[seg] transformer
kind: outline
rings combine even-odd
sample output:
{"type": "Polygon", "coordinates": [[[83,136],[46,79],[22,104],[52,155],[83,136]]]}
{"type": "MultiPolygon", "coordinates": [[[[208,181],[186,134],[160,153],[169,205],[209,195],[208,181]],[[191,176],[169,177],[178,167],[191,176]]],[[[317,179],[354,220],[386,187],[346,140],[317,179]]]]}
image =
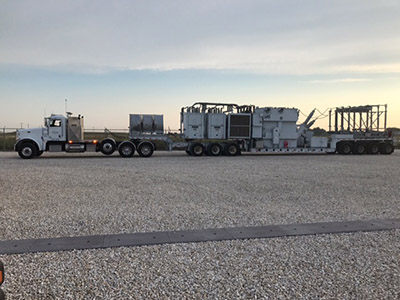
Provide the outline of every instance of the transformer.
{"type": "Polygon", "coordinates": [[[269,107],[259,108],[257,107],[253,113],[252,128],[252,138],[255,139],[256,148],[297,148],[297,141],[298,137],[297,130],[298,110],[293,108],[279,108],[269,107]]]}

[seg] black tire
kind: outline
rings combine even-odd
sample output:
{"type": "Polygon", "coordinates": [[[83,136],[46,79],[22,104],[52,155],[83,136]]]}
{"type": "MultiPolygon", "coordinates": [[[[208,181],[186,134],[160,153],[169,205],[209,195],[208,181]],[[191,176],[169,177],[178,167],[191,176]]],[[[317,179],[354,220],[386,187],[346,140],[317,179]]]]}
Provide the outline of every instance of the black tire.
{"type": "Polygon", "coordinates": [[[144,157],[151,157],[154,152],[154,146],[152,143],[148,142],[143,142],[139,144],[138,149],[139,156],[144,157]]]}
{"type": "Polygon", "coordinates": [[[343,155],[347,155],[351,153],[352,151],[352,144],[348,142],[343,142],[342,144],[341,142],[338,148],[338,153],[343,155]]]}
{"type": "Polygon", "coordinates": [[[134,155],[136,148],[136,147],[133,143],[129,141],[125,141],[120,144],[118,148],[118,151],[121,157],[125,157],[126,158],[131,157],[134,155]]]}
{"type": "Polygon", "coordinates": [[[204,146],[200,143],[194,143],[190,145],[190,150],[189,150],[191,154],[191,155],[196,156],[200,156],[204,154],[204,146]]]}
{"type": "Polygon", "coordinates": [[[240,151],[240,150],[237,144],[233,143],[229,143],[225,145],[224,149],[224,153],[228,156],[234,156],[239,155],[240,151]]]}
{"type": "Polygon", "coordinates": [[[220,144],[216,143],[212,143],[207,146],[207,152],[206,150],[207,155],[214,156],[218,156],[222,154],[222,148],[220,144]]]}
{"type": "Polygon", "coordinates": [[[354,144],[352,152],[354,153],[352,154],[356,154],[360,155],[365,153],[366,152],[366,148],[367,148],[365,144],[360,142],[358,142],[354,144]]]}
{"type": "Polygon", "coordinates": [[[104,139],[100,144],[100,151],[105,155],[110,155],[114,153],[116,149],[116,144],[114,140],[110,139],[104,139]]]}
{"type": "Polygon", "coordinates": [[[191,150],[186,149],[185,151],[190,157],[192,155],[190,151],[191,150]]]}
{"type": "Polygon", "coordinates": [[[393,145],[389,143],[382,143],[380,146],[380,153],[386,155],[393,153],[394,149],[393,145]]]}
{"type": "Polygon", "coordinates": [[[372,143],[368,145],[367,149],[367,153],[370,154],[378,154],[380,149],[379,150],[379,145],[376,143],[372,143]]]}
{"type": "Polygon", "coordinates": [[[38,155],[36,154],[38,153],[37,146],[34,144],[30,142],[26,142],[26,143],[21,144],[18,149],[18,153],[21,158],[24,159],[29,159],[33,158],[38,155]]]}
{"type": "Polygon", "coordinates": [[[2,290],[0,288],[0,300],[5,300],[5,296],[2,290]]]}

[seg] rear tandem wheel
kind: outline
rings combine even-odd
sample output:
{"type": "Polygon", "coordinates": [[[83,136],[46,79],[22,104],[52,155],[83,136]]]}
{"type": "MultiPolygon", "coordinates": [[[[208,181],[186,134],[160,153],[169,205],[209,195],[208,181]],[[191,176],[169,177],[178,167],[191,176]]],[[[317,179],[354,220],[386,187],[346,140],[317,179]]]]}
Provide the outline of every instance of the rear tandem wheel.
{"type": "Polygon", "coordinates": [[[194,144],[190,145],[189,151],[191,155],[195,156],[199,156],[203,155],[204,151],[204,146],[200,143],[192,143],[194,144]]]}
{"type": "Polygon", "coordinates": [[[361,142],[356,142],[353,147],[353,154],[364,154],[366,151],[366,144],[365,144],[361,142]]]}
{"type": "Polygon", "coordinates": [[[213,144],[209,144],[207,147],[206,153],[211,156],[218,156],[222,154],[222,146],[217,143],[211,143],[213,144]]]}
{"type": "Polygon", "coordinates": [[[133,143],[129,141],[125,141],[120,144],[118,148],[118,151],[121,157],[126,157],[124,158],[131,157],[134,155],[136,148],[136,147],[133,143]]]}
{"type": "Polygon", "coordinates": [[[144,157],[151,157],[154,151],[154,145],[150,142],[141,142],[139,145],[137,150],[139,154],[139,156],[144,157]]]}
{"type": "Polygon", "coordinates": [[[340,154],[347,155],[351,153],[352,151],[352,144],[349,142],[342,142],[344,143],[340,143],[338,147],[338,153],[340,154]]]}
{"type": "Polygon", "coordinates": [[[240,150],[237,144],[233,143],[229,143],[225,145],[224,149],[224,153],[228,156],[235,156],[240,155],[240,150]]]}
{"type": "Polygon", "coordinates": [[[393,153],[394,149],[393,145],[389,143],[386,142],[380,145],[380,153],[386,155],[393,153]]]}

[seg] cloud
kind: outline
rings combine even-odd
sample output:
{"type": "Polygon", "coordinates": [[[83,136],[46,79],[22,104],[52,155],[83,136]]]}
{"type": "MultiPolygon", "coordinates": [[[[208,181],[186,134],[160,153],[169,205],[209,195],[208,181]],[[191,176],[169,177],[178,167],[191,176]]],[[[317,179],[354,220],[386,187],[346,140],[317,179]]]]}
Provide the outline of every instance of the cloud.
{"type": "Polygon", "coordinates": [[[353,65],[350,64],[348,65],[337,66],[333,68],[333,71],[337,72],[366,73],[400,73],[400,63],[394,63],[392,64],[375,64],[353,65]]]}
{"type": "Polygon", "coordinates": [[[362,82],[366,82],[371,80],[372,79],[364,78],[340,78],[336,79],[329,79],[315,80],[305,81],[308,83],[316,84],[320,84],[329,83],[327,84],[334,83],[349,83],[362,82]]]}
{"type": "Polygon", "coordinates": [[[400,4],[396,1],[336,1],[328,4],[320,1],[266,1],[256,0],[242,1],[236,0],[190,1],[186,0],[164,1],[52,1],[43,0],[33,1],[5,1],[0,14],[0,64],[15,64],[41,66],[58,69],[100,73],[115,70],[154,70],[209,69],[270,74],[319,74],[389,72],[398,72],[400,60],[400,38],[396,35],[400,30],[400,4]]]}

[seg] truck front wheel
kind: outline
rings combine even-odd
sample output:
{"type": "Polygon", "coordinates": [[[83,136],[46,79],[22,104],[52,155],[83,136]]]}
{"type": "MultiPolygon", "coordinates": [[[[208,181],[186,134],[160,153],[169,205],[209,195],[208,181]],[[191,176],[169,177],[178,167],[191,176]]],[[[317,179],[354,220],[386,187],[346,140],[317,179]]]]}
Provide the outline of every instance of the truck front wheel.
{"type": "Polygon", "coordinates": [[[29,159],[34,158],[37,154],[38,150],[37,152],[36,146],[32,143],[23,143],[23,144],[19,146],[18,155],[23,159],[29,159]]]}

